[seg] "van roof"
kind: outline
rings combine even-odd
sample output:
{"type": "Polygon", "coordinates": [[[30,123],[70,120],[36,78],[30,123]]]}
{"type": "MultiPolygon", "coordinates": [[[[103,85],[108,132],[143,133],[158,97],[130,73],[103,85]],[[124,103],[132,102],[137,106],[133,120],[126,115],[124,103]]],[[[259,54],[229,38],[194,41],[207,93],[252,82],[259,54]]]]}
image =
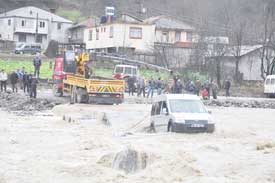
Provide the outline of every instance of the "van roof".
{"type": "Polygon", "coordinates": [[[198,96],[189,94],[163,94],[161,95],[160,95],[154,98],[153,101],[153,102],[157,102],[171,99],[179,99],[194,100],[200,100],[200,98],[198,96]]]}
{"type": "Polygon", "coordinates": [[[275,78],[275,75],[268,75],[266,78],[266,79],[275,78]]]}

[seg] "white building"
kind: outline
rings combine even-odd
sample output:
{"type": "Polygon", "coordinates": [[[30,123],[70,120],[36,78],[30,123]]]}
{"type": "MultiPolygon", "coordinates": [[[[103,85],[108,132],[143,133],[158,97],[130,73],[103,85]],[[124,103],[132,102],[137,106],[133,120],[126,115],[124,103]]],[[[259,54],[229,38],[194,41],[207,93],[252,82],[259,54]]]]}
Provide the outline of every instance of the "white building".
{"type": "Polygon", "coordinates": [[[120,51],[120,48],[126,49],[130,49],[131,51],[144,53],[149,52],[153,52],[155,46],[162,45],[172,46],[186,48],[192,47],[192,43],[197,42],[198,36],[195,31],[195,28],[185,23],[166,16],[162,16],[154,17],[144,20],[140,20],[132,16],[123,14],[121,18],[113,22],[109,23],[101,24],[96,27],[91,28],[84,31],[84,38],[87,48],[87,49],[100,50],[104,50],[107,52],[115,52],[120,51]]]}
{"type": "Polygon", "coordinates": [[[28,7],[24,7],[10,11],[0,14],[0,39],[4,40],[8,40],[18,42],[36,43],[41,43],[42,48],[46,49],[48,44],[50,40],[54,40],[60,42],[68,42],[68,28],[72,26],[72,22],[66,19],[41,9],[34,7],[30,6],[28,7]]]}
{"type": "Polygon", "coordinates": [[[195,31],[195,28],[184,22],[180,21],[168,16],[155,16],[157,17],[152,17],[145,20],[143,21],[146,23],[155,25],[156,30],[155,31],[155,43],[162,43],[175,44],[180,46],[181,44],[197,42],[198,38],[198,36],[195,31]]]}
{"type": "Polygon", "coordinates": [[[86,48],[91,50],[104,51],[111,53],[114,52],[118,52],[123,49],[123,50],[127,49],[126,50],[138,52],[145,52],[153,48],[154,40],[155,26],[151,24],[144,23],[144,22],[133,17],[127,15],[123,15],[120,19],[113,22],[102,24],[96,27],[88,28],[84,32],[84,39],[86,44],[86,48]]]}

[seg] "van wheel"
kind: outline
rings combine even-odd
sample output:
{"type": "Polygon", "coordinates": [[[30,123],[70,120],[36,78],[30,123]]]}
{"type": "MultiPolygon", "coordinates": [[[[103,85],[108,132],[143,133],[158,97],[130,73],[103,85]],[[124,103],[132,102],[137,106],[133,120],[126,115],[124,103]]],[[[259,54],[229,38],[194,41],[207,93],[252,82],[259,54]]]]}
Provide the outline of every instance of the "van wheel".
{"type": "Polygon", "coordinates": [[[151,122],[150,126],[149,131],[153,133],[156,133],[156,129],[154,123],[155,122],[151,122]]]}
{"type": "Polygon", "coordinates": [[[168,124],[167,131],[170,132],[174,132],[174,126],[172,121],[169,121],[168,124]]]}

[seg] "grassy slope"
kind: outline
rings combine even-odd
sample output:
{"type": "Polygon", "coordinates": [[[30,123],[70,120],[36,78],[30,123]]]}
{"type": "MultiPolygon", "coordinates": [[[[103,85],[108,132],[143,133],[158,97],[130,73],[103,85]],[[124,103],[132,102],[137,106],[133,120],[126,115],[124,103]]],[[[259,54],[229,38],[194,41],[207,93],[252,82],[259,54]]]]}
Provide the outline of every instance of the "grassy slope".
{"type": "MultiPolygon", "coordinates": [[[[6,61],[0,60],[0,69],[4,69],[9,73],[16,70],[16,69],[20,69],[25,66],[25,70],[29,73],[33,73],[34,69],[32,63],[32,61],[6,61]]],[[[169,76],[169,74],[164,72],[158,72],[150,70],[144,70],[144,69],[140,71],[140,75],[144,77],[146,78],[144,79],[150,79],[152,76],[155,80],[156,79],[159,77],[160,77],[165,80],[167,80],[169,76]]],[[[43,62],[41,67],[41,71],[40,77],[46,79],[51,79],[52,77],[52,70],[50,62],[43,62]]],[[[105,77],[112,77],[112,73],[113,71],[114,70],[110,69],[95,68],[95,75],[105,77]]]]}

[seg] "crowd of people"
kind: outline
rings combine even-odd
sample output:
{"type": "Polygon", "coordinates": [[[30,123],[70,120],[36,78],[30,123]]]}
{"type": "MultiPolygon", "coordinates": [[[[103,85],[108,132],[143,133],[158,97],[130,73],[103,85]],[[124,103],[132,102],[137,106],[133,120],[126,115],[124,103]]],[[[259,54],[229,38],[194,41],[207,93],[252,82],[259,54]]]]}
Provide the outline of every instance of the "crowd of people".
{"type": "Polygon", "coordinates": [[[40,72],[41,60],[39,55],[36,55],[33,61],[34,71],[35,69],[34,75],[25,71],[25,67],[23,67],[14,71],[9,74],[3,69],[0,72],[0,82],[1,92],[7,92],[7,88],[8,84],[10,84],[11,90],[12,92],[17,93],[21,88],[21,90],[32,98],[36,98],[37,96],[37,88],[38,80],[40,72]]]}
{"type": "MultiPolygon", "coordinates": [[[[160,95],[163,93],[170,93],[177,94],[188,93],[193,94],[198,96],[202,96],[203,99],[209,99],[212,95],[213,99],[217,99],[218,94],[219,90],[218,84],[215,81],[211,80],[207,80],[203,82],[202,82],[198,79],[194,81],[190,80],[183,82],[178,76],[174,76],[173,78],[165,82],[163,79],[159,78],[155,80],[155,79],[151,78],[147,81],[142,77],[138,78],[130,77],[127,80],[127,84],[128,88],[129,96],[132,95],[132,97],[136,91],[138,97],[142,96],[147,98],[151,97],[151,98],[155,95],[153,94],[160,95]],[[147,90],[147,95],[146,93],[147,90]]],[[[230,80],[226,80],[224,86],[224,87],[226,91],[226,96],[229,97],[230,95],[230,90],[231,84],[230,80]]]]}

